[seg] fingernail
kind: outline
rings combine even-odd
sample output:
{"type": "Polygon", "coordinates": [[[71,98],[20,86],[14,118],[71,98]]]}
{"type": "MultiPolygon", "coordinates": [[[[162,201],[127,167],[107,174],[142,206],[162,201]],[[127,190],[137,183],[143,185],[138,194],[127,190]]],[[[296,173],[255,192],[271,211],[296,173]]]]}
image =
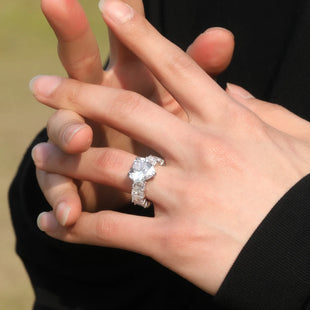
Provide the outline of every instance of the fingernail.
{"type": "Polygon", "coordinates": [[[218,27],[214,26],[216,27],[211,27],[205,30],[202,34],[206,34],[214,32],[217,32],[219,35],[219,32],[228,34],[232,36],[232,38],[234,38],[234,34],[229,30],[225,28],[221,27],[218,27]]]}
{"type": "Polygon", "coordinates": [[[126,23],[127,21],[131,20],[134,15],[134,11],[132,7],[131,7],[127,4],[121,1],[113,1],[109,2],[109,6],[108,4],[107,6],[104,0],[100,5],[101,5],[101,9],[103,13],[114,21],[115,23],[120,24],[126,23]]]}
{"type": "Polygon", "coordinates": [[[253,95],[241,87],[237,85],[229,83],[227,83],[226,87],[226,91],[231,94],[239,97],[243,99],[253,99],[254,97],[253,95]]]}
{"type": "Polygon", "coordinates": [[[48,143],[39,143],[41,144],[36,145],[32,150],[31,154],[32,158],[35,163],[45,162],[48,154],[48,143]]]}
{"type": "Polygon", "coordinates": [[[67,205],[67,204],[63,202],[58,205],[56,209],[56,216],[58,220],[59,223],[63,226],[65,226],[67,222],[69,214],[70,214],[71,208],[71,207],[67,205]]]}
{"type": "Polygon", "coordinates": [[[36,95],[40,95],[45,97],[49,97],[61,83],[64,79],[58,76],[48,76],[41,75],[34,77],[29,83],[29,87],[32,93],[36,95]]]}
{"type": "Polygon", "coordinates": [[[57,230],[58,224],[56,219],[52,212],[43,212],[38,216],[37,221],[37,225],[40,230],[46,232],[52,232],[57,230]]]}
{"type": "Polygon", "coordinates": [[[106,0],[100,0],[98,4],[99,9],[102,13],[103,12],[103,8],[105,1],[106,0]]]}
{"type": "Polygon", "coordinates": [[[88,125],[84,124],[74,124],[70,126],[65,130],[63,138],[65,143],[69,143],[71,140],[75,135],[77,133],[82,129],[86,127],[88,125]]]}

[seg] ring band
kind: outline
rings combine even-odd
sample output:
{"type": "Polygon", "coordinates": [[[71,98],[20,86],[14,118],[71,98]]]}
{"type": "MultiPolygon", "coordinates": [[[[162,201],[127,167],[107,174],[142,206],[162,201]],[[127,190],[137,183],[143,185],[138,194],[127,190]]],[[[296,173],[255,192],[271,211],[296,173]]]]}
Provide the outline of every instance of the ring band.
{"type": "Polygon", "coordinates": [[[133,181],[132,186],[131,195],[133,204],[142,206],[144,208],[148,208],[150,205],[152,203],[145,198],[145,189],[146,181],[154,177],[156,174],[155,166],[158,165],[163,166],[165,163],[164,159],[151,155],[146,157],[136,157],[128,174],[129,178],[133,181]]]}

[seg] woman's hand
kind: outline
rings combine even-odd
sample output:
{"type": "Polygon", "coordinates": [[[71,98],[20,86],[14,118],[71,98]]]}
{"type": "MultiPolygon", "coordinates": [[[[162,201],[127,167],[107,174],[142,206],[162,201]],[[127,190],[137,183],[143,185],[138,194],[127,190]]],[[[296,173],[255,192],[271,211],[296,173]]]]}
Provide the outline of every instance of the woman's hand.
{"type": "MultiPolygon", "coordinates": [[[[103,71],[98,47],[83,10],[76,0],[62,1],[50,1],[42,0],[42,9],[58,38],[58,48],[59,56],[69,76],[80,81],[117,88],[129,89],[138,92],[163,106],[172,113],[184,118],[184,113],[178,104],[158,82],[141,61],[110,32],[111,51],[108,69],[103,71]]],[[[93,211],[100,209],[115,209],[125,204],[128,200],[128,196],[112,188],[85,181],[78,182],[60,175],[48,173],[37,168],[37,175],[40,186],[45,196],[54,210],[59,222],[63,225],[72,225],[80,214],[82,206],[84,210],[93,211]]],[[[91,146],[109,146],[142,155],[150,152],[147,148],[115,130],[92,121],[85,121],[82,117],[72,111],[58,110],[49,120],[47,126],[48,135],[51,142],[67,153],[77,154],[86,150],[91,146]]],[[[233,35],[228,31],[221,28],[211,28],[197,38],[188,50],[188,54],[205,70],[214,77],[226,68],[230,62],[234,46],[233,35]]],[[[130,4],[143,14],[142,0],[126,0],[130,4]]]]}
{"type": "MultiPolygon", "coordinates": [[[[104,18],[108,25],[121,41],[139,57],[182,107],[186,111],[187,119],[180,119],[146,98],[134,92],[87,84],[72,80],[53,77],[40,77],[32,82],[33,95],[41,102],[56,109],[70,109],[89,119],[113,127],[154,150],[166,160],[166,166],[157,168],[157,175],[147,182],[146,197],[154,203],[155,217],[151,218],[136,216],[110,211],[103,211],[92,214],[84,212],[73,226],[66,228],[58,225],[53,213],[43,213],[38,220],[41,229],[51,236],[65,241],[121,248],[140,253],[151,257],[209,293],[215,294],[244,245],[268,213],[285,192],[310,171],[310,159],[309,123],[297,117],[284,109],[255,99],[238,87],[230,85],[226,93],[187,55],[159,34],[143,17],[121,2],[107,0],[104,7],[104,18]],[[290,120],[299,128],[298,132],[289,126],[290,120]],[[283,118],[287,126],[283,126],[283,118]]],[[[112,148],[92,148],[80,155],[68,155],[50,144],[40,144],[32,151],[36,165],[41,169],[73,178],[106,184],[130,193],[131,183],[127,174],[135,158],[132,153],[112,148]]]]}

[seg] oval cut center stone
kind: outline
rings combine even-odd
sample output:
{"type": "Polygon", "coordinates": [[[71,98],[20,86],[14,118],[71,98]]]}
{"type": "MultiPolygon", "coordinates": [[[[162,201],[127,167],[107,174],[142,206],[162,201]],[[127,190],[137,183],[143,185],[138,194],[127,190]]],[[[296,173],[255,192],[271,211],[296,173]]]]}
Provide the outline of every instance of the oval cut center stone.
{"type": "Polygon", "coordinates": [[[145,181],[153,177],[156,173],[154,166],[151,163],[147,162],[145,158],[136,158],[129,172],[129,178],[135,182],[144,181],[145,181]]]}

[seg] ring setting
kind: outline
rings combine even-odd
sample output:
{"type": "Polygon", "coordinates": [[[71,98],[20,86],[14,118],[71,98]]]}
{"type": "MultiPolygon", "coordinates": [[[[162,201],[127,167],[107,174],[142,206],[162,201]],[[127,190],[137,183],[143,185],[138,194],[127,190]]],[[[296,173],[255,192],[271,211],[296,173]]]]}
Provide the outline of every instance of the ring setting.
{"type": "Polygon", "coordinates": [[[163,159],[156,156],[151,155],[146,157],[136,157],[128,174],[129,178],[133,181],[132,186],[131,195],[133,204],[142,206],[143,208],[147,208],[150,206],[151,202],[146,199],[145,194],[145,188],[147,180],[153,178],[156,174],[155,166],[158,165],[162,166],[165,165],[165,161],[163,159]]]}

